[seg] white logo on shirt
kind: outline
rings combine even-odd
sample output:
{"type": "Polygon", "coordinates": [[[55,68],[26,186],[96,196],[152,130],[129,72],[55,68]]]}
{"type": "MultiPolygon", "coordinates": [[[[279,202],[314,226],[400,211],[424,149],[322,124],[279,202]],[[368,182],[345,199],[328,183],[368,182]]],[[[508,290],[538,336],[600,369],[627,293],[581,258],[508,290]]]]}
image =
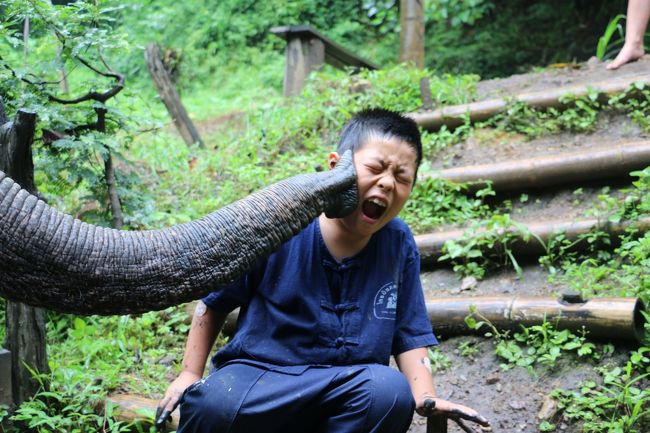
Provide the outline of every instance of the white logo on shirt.
{"type": "Polygon", "coordinates": [[[397,293],[397,285],[392,282],[381,287],[376,294],[374,301],[374,314],[377,319],[395,320],[398,294],[397,293]]]}

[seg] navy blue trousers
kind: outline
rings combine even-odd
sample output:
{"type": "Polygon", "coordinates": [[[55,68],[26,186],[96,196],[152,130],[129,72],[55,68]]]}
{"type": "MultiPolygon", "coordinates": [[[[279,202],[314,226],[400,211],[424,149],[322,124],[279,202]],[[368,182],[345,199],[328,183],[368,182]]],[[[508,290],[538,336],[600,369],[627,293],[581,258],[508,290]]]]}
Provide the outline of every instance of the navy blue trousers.
{"type": "Polygon", "coordinates": [[[406,379],[400,372],[387,366],[374,364],[348,366],[275,368],[239,363],[227,364],[188,388],[181,400],[179,433],[406,433],[413,415],[415,404],[406,379]]]}

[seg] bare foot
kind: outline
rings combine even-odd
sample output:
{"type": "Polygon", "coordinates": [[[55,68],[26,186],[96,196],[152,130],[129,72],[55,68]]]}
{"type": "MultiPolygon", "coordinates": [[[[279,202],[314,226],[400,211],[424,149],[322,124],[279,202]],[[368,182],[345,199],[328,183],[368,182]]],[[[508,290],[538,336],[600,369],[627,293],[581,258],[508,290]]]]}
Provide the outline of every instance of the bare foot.
{"type": "Polygon", "coordinates": [[[610,70],[614,70],[627,63],[634,61],[638,59],[644,55],[644,49],[642,44],[640,45],[636,44],[632,45],[625,44],[615,59],[606,66],[606,69],[610,70]]]}

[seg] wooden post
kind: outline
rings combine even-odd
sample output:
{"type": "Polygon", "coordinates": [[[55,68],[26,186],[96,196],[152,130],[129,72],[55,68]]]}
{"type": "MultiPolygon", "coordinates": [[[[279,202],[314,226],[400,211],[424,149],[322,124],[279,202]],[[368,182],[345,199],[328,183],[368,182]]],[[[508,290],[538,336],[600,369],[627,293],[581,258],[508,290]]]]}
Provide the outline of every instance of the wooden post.
{"type": "Polygon", "coordinates": [[[303,88],[307,77],[311,72],[321,68],[325,61],[325,47],[323,42],[319,39],[315,38],[296,37],[288,39],[285,51],[286,60],[285,65],[285,75],[283,89],[284,96],[289,96],[298,95],[303,88]]]}
{"type": "MultiPolygon", "coordinates": [[[[12,380],[11,355],[8,350],[0,348],[0,405],[10,406],[13,404],[12,391],[12,380]]],[[[2,431],[2,427],[0,425],[0,431],[2,431]]]]}
{"type": "Polygon", "coordinates": [[[424,0],[400,0],[400,61],[412,63],[419,68],[424,68],[424,0]]]}
{"type": "Polygon", "coordinates": [[[448,429],[447,417],[442,414],[438,415],[432,415],[427,418],[427,424],[426,433],[447,433],[448,429]]]}
{"type": "Polygon", "coordinates": [[[145,58],[147,65],[160,97],[167,109],[176,127],[184,141],[189,145],[197,143],[203,148],[203,143],[195,127],[180,100],[179,94],[175,88],[168,73],[163,64],[159,47],[153,43],[148,45],[145,51],[145,58]]]}
{"type": "MultiPolygon", "coordinates": [[[[19,303],[6,301],[6,347],[11,353],[13,403],[17,405],[34,395],[40,387],[39,383],[33,379],[24,364],[41,373],[45,373],[49,371],[47,360],[46,349],[45,315],[44,310],[19,303]]],[[[36,123],[36,113],[19,110],[13,122],[9,122],[5,114],[2,100],[0,98],[0,169],[10,176],[24,188],[32,193],[36,193],[33,177],[33,164],[31,150],[36,123]]]]}
{"type": "Polygon", "coordinates": [[[421,98],[423,103],[422,105],[422,109],[427,110],[433,109],[433,104],[431,92],[430,87],[430,82],[429,77],[423,77],[420,81],[420,88],[421,98]]]}

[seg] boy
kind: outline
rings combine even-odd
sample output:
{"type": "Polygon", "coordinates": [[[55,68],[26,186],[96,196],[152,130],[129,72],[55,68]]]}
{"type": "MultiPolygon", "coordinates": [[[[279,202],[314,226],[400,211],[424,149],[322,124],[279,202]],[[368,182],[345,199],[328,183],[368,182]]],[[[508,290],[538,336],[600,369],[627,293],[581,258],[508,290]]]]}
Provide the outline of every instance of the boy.
{"type": "Polygon", "coordinates": [[[179,433],[196,432],[302,432],[407,432],[414,410],[426,415],[425,400],[433,399],[436,410],[487,424],[473,409],[435,398],[426,346],[437,344],[428,319],[419,278],[419,255],[412,236],[406,225],[396,217],[410,195],[422,156],[419,131],[413,121],[391,111],[375,109],[359,113],[344,127],[337,151],[329,154],[329,167],[333,169],[343,151],[352,150],[356,169],[359,201],[357,209],[345,218],[329,219],[323,214],[239,282],[211,294],[198,304],[188,339],[181,374],[170,386],[160,404],[162,423],[182,395],[179,433]],[[240,306],[237,332],[232,340],[212,358],[216,371],[200,380],[211,347],[228,313],[240,306]],[[401,373],[387,366],[391,353],[395,357],[401,373]]]}

